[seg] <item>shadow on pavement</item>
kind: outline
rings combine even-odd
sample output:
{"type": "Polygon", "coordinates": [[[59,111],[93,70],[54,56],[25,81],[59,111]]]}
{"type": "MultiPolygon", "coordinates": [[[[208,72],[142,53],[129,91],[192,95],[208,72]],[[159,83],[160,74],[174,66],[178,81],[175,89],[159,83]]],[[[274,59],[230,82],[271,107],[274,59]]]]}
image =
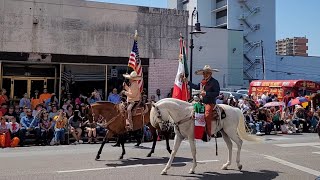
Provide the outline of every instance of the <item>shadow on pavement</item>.
{"type": "Polygon", "coordinates": [[[232,180],[236,179],[251,180],[269,180],[274,179],[279,176],[279,172],[272,171],[266,170],[260,170],[259,172],[255,172],[243,171],[236,173],[228,173],[228,171],[224,171],[227,172],[224,174],[216,172],[204,172],[204,174],[199,174],[182,176],[176,175],[167,175],[170,176],[174,176],[186,178],[193,178],[203,180],[213,180],[211,179],[218,180],[232,180]]]}
{"type": "MultiPolygon", "coordinates": [[[[151,158],[144,159],[140,158],[135,158],[123,160],[116,161],[120,163],[107,163],[106,166],[111,167],[119,167],[135,165],[146,165],[161,164],[165,164],[168,162],[169,158],[167,157],[162,157],[164,158],[159,158],[155,159],[151,158]]],[[[192,162],[192,160],[191,158],[175,157],[173,163],[179,163],[177,164],[172,164],[172,167],[181,167],[186,165],[186,162],[192,162]]]]}

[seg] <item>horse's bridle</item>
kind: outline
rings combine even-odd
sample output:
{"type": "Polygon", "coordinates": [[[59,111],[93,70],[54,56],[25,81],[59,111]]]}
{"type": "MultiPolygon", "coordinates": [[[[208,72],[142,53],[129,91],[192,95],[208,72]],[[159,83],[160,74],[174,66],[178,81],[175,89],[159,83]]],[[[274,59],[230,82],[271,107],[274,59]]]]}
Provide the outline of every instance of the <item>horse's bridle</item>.
{"type": "Polygon", "coordinates": [[[162,117],[161,113],[158,107],[153,104],[153,106],[157,112],[157,115],[158,121],[155,121],[160,124],[160,123],[168,129],[172,126],[172,124],[168,118],[168,120],[164,120],[162,117]]]}

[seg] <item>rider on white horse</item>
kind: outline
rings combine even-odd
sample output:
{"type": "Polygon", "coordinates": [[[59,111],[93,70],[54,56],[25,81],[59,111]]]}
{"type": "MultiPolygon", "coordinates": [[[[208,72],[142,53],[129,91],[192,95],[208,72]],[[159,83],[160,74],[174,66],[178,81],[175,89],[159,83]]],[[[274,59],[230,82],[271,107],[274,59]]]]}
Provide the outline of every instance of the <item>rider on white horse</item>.
{"type": "MultiPolygon", "coordinates": [[[[206,129],[208,137],[206,137],[202,140],[206,141],[211,139],[212,132],[211,132],[212,125],[211,121],[213,120],[214,116],[213,116],[216,103],[216,97],[219,96],[220,91],[220,87],[219,83],[216,79],[212,77],[213,72],[218,72],[220,71],[216,69],[212,69],[209,65],[205,65],[204,68],[195,72],[196,75],[203,75],[203,80],[197,85],[189,81],[188,84],[191,88],[202,91],[200,93],[200,97],[205,105],[205,113],[206,129]]],[[[217,118],[218,116],[214,117],[217,118]]],[[[216,128],[215,126],[214,129],[216,128]]]]}
{"type": "Polygon", "coordinates": [[[142,77],[137,75],[138,74],[134,71],[129,74],[131,75],[126,74],[122,75],[127,79],[129,79],[130,84],[129,86],[125,83],[123,83],[123,84],[125,91],[123,92],[127,97],[127,104],[128,102],[127,111],[128,117],[126,121],[126,127],[128,131],[129,131],[133,130],[132,113],[132,109],[134,105],[140,101],[141,97],[140,89],[139,87],[138,80],[141,80],[142,77]]]}

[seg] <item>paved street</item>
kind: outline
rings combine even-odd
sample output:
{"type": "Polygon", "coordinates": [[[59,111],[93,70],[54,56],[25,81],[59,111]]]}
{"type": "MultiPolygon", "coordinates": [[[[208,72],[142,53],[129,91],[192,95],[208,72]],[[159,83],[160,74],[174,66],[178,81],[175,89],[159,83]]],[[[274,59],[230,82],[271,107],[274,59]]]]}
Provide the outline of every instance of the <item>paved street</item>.
{"type": "Polygon", "coordinates": [[[267,180],[270,179],[313,180],[320,175],[320,141],[316,134],[306,134],[302,135],[279,135],[263,136],[264,142],[259,144],[248,142],[244,142],[241,158],[243,169],[241,172],[236,169],[235,156],[236,155],[234,150],[233,162],[229,170],[220,170],[222,164],[226,162],[227,154],[227,149],[224,142],[220,137],[218,140],[219,155],[215,157],[215,150],[214,141],[209,143],[197,142],[198,159],[199,163],[196,169],[196,174],[192,175],[187,174],[190,168],[191,155],[188,142],[183,142],[175,160],[175,164],[168,172],[168,176],[161,176],[160,173],[168,159],[169,154],[166,153],[164,141],[159,142],[154,156],[150,158],[145,158],[152,143],[144,143],[142,148],[137,148],[133,147],[134,144],[126,144],[127,153],[124,160],[118,160],[120,153],[120,148],[111,147],[110,143],[106,145],[101,157],[101,161],[95,161],[94,158],[98,149],[99,145],[90,145],[86,144],[65,146],[45,147],[29,147],[10,149],[0,149],[0,164],[1,174],[0,179],[47,180],[74,179],[78,180],[97,179],[178,179],[251,179],[267,180]]]}

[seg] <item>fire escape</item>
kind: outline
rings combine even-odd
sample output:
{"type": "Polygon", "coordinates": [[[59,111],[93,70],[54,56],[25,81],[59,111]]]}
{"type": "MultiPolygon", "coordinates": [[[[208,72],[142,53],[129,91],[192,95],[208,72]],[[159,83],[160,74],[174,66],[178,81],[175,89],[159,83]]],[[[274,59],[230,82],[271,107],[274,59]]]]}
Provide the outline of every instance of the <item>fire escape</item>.
{"type": "Polygon", "coordinates": [[[260,41],[253,42],[248,39],[248,36],[253,33],[260,29],[260,24],[255,24],[253,25],[248,22],[248,18],[255,15],[256,14],[260,11],[259,7],[252,8],[248,6],[247,1],[248,0],[238,0],[242,9],[243,9],[243,14],[240,15],[239,19],[242,23],[240,24],[243,24],[244,36],[243,35],[244,43],[244,67],[243,72],[245,76],[245,79],[249,80],[253,80],[254,79],[253,75],[252,75],[254,71],[250,71],[255,68],[256,63],[255,59],[250,58],[250,53],[252,54],[254,50],[258,47],[260,47],[260,41]]]}

